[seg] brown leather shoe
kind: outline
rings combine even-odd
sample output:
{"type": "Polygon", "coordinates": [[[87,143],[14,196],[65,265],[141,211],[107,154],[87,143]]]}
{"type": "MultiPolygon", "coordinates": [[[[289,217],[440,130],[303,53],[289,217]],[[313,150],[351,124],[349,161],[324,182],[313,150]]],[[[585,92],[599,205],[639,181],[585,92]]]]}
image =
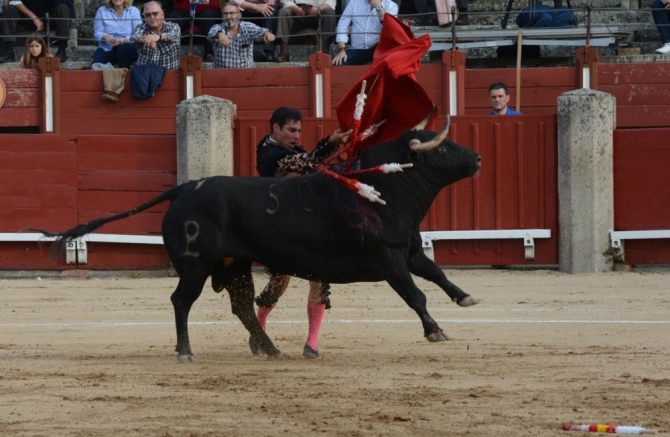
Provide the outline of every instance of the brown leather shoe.
{"type": "Polygon", "coordinates": [[[285,53],[280,53],[276,58],[276,62],[280,63],[283,62],[288,62],[290,61],[290,57],[288,52],[283,52],[285,53]]]}

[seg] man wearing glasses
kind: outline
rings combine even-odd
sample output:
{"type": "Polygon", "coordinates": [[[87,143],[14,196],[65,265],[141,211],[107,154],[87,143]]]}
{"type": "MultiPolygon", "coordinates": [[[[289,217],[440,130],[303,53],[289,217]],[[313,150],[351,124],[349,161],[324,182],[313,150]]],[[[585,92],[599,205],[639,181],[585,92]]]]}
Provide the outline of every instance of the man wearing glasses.
{"type": "Polygon", "coordinates": [[[214,68],[254,68],[253,57],[253,41],[268,43],[274,42],[275,37],[268,29],[260,27],[250,22],[240,21],[241,15],[239,4],[231,1],[224,4],[222,9],[223,23],[212,26],[209,33],[208,38],[213,44],[214,50],[214,68]]]}
{"type": "Polygon", "coordinates": [[[144,15],[145,23],[141,24],[136,27],[130,40],[138,45],[138,65],[152,64],[161,66],[167,69],[179,69],[180,27],[174,23],[165,21],[165,16],[160,2],[156,1],[151,1],[144,4],[144,15]]]}

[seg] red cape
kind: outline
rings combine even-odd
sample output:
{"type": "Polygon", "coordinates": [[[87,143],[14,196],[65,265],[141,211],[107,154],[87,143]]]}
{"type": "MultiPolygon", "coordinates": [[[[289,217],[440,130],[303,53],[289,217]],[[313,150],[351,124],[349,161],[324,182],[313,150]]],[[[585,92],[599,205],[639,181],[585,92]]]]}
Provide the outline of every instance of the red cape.
{"type": "Polygon", "coordinates": [[[411,29],[394,16],[385,15],[379,42],[375,51],[373,64],[359,80],[340,101],[336,110],[340,128],[344,131],[349,129],[353,122],[353,117],[357,95],[360,93],[362,80],[367,80],[366,91],[368,95],[361,120],[361,131],[386,118],[386,123],[380,128],[378,133],[361,143],[361,150],[370,145],[397,138],[403,130],[410,129],[423,120],[434,105],[432,100],[420,84],[416,81],[415,74],[419,69],[421,59],[431,46],[430,36],[424,35],[415,39],[411,29]]]}

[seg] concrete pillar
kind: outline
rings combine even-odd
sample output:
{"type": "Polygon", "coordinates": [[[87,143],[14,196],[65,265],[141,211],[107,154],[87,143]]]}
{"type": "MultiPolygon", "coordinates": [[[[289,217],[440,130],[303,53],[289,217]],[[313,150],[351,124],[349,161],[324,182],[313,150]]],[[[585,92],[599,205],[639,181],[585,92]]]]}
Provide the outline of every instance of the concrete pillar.
{"type": "Polygon", "coordinates": [[[611,270],[612,266],[604,254],[609,248],[609,233],[613,228],[613,131],[615,124],[615,99],[612,95],[589,89],[582,89],[565,93],[558,98],[558,176],[560,237],[559,244],[559,269],[564,272],[573,273],[601,272],[611,270]]]}
{"type": "Polygon", "coordinates": [[[233,122],[236,106],[230,101],[205,95],[183,101],[177,107],[177,178],[179,184],[189,181],[217,175],[225,175],[232,176],[234,171],[233,150],[233,122]]]}

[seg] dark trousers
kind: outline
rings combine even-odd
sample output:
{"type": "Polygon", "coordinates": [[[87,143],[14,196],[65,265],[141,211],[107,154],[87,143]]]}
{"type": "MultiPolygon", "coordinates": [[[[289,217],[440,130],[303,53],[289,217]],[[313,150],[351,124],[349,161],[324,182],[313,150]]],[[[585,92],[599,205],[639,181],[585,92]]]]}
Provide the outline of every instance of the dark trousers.
{"type": "Polygon", "coordinates": [[[372,62],[374,53],[376,45],[372,47],[367,49],[358,49],[350,48],[346,50],[347,60],[341,64],[343,65],[363,65],[372,62]]]}
{"type": "Polygon", "coordinates": [[[129,68],[133,63],[137,61],[138,55],[136,44],[132,43],[123,43],[110,51],[106,51],[99,47],[94,53],[92,63],[110,63],[114,65],[118,64],[118,68],[129,68]]]}
{"type": "MultiPolygon", "coordinates": [[[[44,23],[44,32],[46,29],[45,14],[49,13],[51,21],[50,26],[51,31],[55,30],[56,38],[65,40],[69,39],[70,15],[69,7],[65,1],[60,4],[54,4],[53,8],[49,10],[44,10],[40,3],[33,4],[27,1],[23,4],[39,17],[44,23]]],[[[17,24],[22,28],[32,32],[37,30],[32,20],[26,20],[21,18],[27,18],[14,6],[8,5],[4,7],[3,18],[3,41],[12,43],[16,43],[16,28],[17,24]]]]}
{"type": "Polygon", "coordinates": [[[655,23],[660,33],[661,37],[663,43],[670,43],[670,9],[666,9],[663,4],[662,0],[656,0],[651,4],[652,11],[652,15],[655,23]]]}
{"type": "MultiPolygon", "coordinates": [[[[222,22],[222,15],[220,10],[212,8],[208,8],[197,13],[193,24],[198,27],[203,36],[198,38],[202,40],[204,51],[204,55],[213,54],[213,50],[211,42],[207,38],[209,31],[213,25],[222,22]]],[[[174,9],[166,15],[166,19],[179,25],[182,32],[182,37],[184,37],[184,30],[190,28],[190,16],[188,12],[178,9],[174,9]]],[[[194,42],[198,40],[194,36],[194,42]]]]}
{"type": "Polygon", "coordinates": [[[279,12],[279,16],[277,32],[277,37],[282,39],[283,43],[287,43],[291,34],[300,30],[309,29],[318,29],[320,24],[322,43],[322,50],[325,51],[326,47],[329,46],[336,32],[337,21],[337,17],[334,10],[329,8],[321,11],[320,20],[319,24],[319,16],[298,16],[293,14],[289,8],[282,8],[279,12]]]}
{"type": "MultiPolygon", "coordinates": [[[[259,13],[248,11],[246,10],[242,12],[242,16],[245,21],[251,22],[261,27],[266,28],[275,35],[277,34],[278,19],[279,7],[275,7],[273,11],[273,15],[270,17],[266,17],[259,13]]],[[[266,53],[270,53],[274,54],[276,45],[274,41],[273,42],[264,44],[264,50],[266,53]]]]}

